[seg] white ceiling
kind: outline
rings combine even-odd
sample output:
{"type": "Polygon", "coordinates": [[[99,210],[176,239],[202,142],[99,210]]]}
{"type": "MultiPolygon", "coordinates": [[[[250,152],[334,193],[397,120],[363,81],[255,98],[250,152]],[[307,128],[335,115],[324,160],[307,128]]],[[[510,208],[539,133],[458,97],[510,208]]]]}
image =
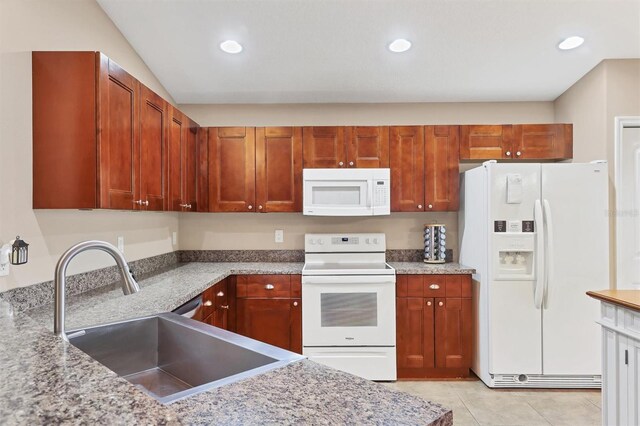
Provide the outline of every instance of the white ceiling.
{"type": "Polygon", "coordinates": [[[609,58],[640,58],[640,0],[224,0],[97,0],[102,7],[178,103],[280,103],[506,101],[552,101],[602,60],[609,58]],[[560,51],[556,46],[564,37],[578,34],[586,39],[584,46],[572,51],[560,51]],[[413,41],[413,48],[404,54],[392,54],[386,47],[391,40],[402,37],[413,41]],[[245,47],[239,55],[224,54],[217,46],[225,39],[235,39],[245,47]]]}

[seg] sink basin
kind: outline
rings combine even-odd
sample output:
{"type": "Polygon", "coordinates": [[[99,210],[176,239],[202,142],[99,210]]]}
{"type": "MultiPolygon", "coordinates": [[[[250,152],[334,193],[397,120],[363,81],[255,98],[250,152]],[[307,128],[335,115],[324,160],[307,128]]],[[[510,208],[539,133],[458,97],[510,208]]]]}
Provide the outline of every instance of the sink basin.
{"type": "Polygon", "coordinates": [[[239,335],[171,313],[159,315],[71,331],[68,335],[70,343],[161,402],[166,404],[217,387],[271,370],[305,358],[300,355],[239,335]]]}

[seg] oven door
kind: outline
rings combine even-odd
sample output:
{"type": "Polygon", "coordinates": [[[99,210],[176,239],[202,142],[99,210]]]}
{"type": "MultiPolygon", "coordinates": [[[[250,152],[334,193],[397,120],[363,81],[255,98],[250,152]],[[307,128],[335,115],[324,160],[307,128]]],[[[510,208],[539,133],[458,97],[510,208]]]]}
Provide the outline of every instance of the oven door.
{"type": "Polygon", "coordinates": [[[381,276],[345,275],[347,276],[302,276],[303,329],[303,347],[349,346],[395,346],[395,275],[381,276]]]}

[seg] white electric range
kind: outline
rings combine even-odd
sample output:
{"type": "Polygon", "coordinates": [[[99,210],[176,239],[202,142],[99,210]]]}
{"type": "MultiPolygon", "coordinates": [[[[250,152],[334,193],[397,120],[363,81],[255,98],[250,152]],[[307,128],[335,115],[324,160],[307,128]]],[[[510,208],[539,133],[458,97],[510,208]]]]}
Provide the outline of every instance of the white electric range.
{"type": "Polygon", "coordinates": [[[385,262],[386,243],[384,234],[305,234],[305,263],[302,274],[303,332],[303,354],[312,360],[371,380],[396,380],[395,270],[385,262]]]}

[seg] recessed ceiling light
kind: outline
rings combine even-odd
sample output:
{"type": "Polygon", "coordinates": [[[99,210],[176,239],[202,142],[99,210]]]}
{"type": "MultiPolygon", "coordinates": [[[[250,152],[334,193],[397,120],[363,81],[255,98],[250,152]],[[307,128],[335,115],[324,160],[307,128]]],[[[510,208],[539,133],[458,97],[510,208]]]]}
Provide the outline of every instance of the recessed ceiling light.
{"type": "Polygon", "coordinates": [[[583,38],[579,36],[573,36],[567,38],[561,42],[559,43],[558,48],[562,50],[568,50],[573,49],[578,47],[584,43],[584,38],[583,38]]]}
{"type": "Polygon", "coordinates": [[[395,53],[401,53],[406,51],[410,49],[412,45],[411,42],[405,39],[397,39],[393,41],[388,46],[389,50],[395,53]]]}
{"type": "Polygon", "coordinates": [[[220,43],[220,49],[225,52],[231,54],[235,54],[240,53],[243,49],[242,45],[236,41],[234,40],[227,40],[220,43]]]}

